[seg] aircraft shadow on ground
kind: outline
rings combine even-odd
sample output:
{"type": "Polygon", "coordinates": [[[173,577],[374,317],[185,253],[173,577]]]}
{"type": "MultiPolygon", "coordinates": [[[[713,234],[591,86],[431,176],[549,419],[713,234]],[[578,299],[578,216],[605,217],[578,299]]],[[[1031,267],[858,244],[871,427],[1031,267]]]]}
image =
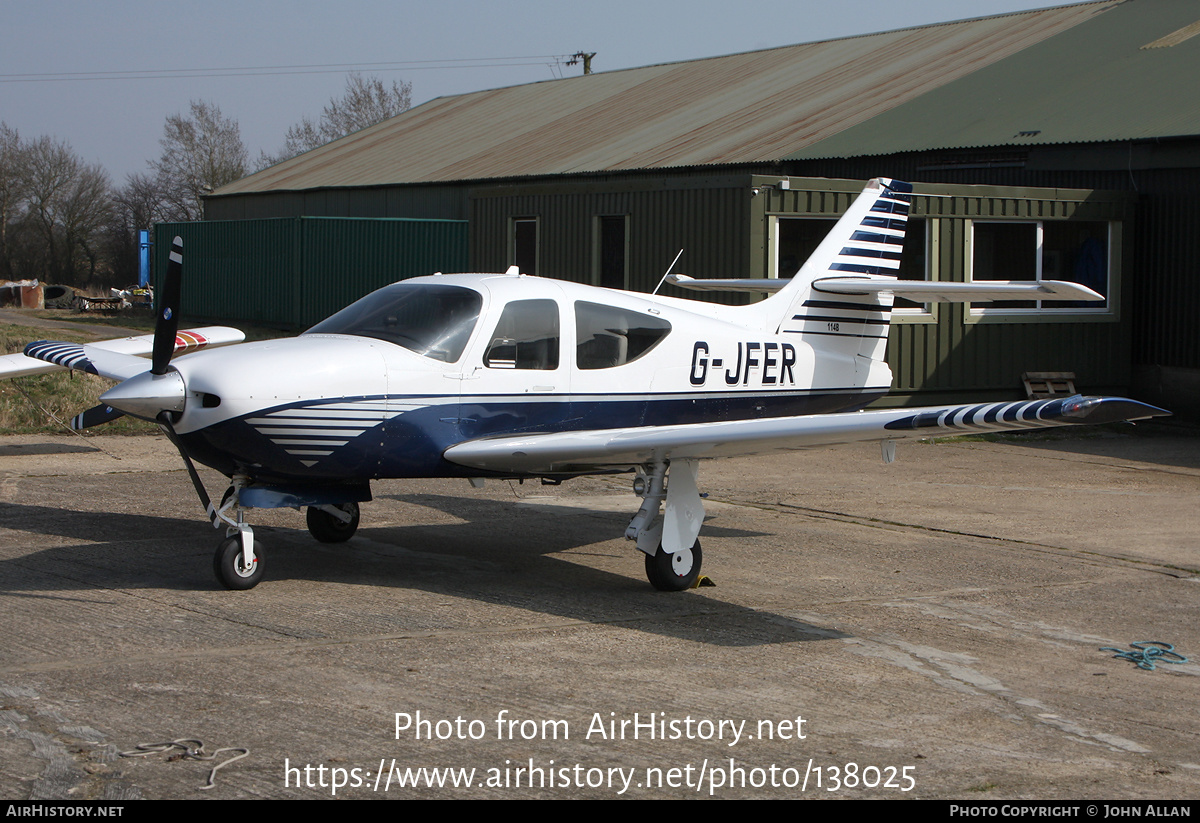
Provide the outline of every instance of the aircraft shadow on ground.
{"type": "MultiPolygon", "coordinates": [[[[255,526],[265,552],[268,578],[253,592],[227,594],[234,599],[262,598],[274,606],[270,584],[295,580],[420,590],[589,623],[621,625],[644,632],[721,646],[749,646],[842,638],[850,635],[773,612],[736,605],[707,596],[703,589],[679,593],[656,592],[642,576],[641,555],[629,544],[606,545],[620,530],[595,528],[598,516],[624,527],[622,515],[564,516],[517,508],[504,501],[472,500],[466,506],[459,498],[413,494],[411,501],[470,518],[450,523],[418,523],[400,526],[363,527],[348,544],[317,544],[297,520],[297,529],[255,526]],[[617,574],[551,555],[592,546],[598,554],[627,559],[629,574],[617,574]]],[[[104,589],[156,589],[220,593],[211,571],[211,556],[221,535],[203,521],[139,514],[78,512],[18,504],[0,504],[0,529],[79,541],[73,545],[55,545],[0,560],[0,594],[17,597],[90,600],[104,589]]],[[[705,527],[705,537],[746,536],[746,531],[705,527]]]]}
{"type": "Polygon", "coordinates": [[[1143,422],[1134,427],[1128,424],[1112,424],[1108,429],[1050,430],[1011,434],[998,438],[1000,442],[1042,452],[1083,455],[1189,469],[1200,469],[1200,432],[1182,430],[1177,426],[1143,422]]]}
{"type": "Polygon", "coordinates": [[[77,443],[43,442],[37,443],[0,445],[0,457],[15,457],[60,454],[70,454],[99,452],[101,450],[88,445],[77,443]]]}

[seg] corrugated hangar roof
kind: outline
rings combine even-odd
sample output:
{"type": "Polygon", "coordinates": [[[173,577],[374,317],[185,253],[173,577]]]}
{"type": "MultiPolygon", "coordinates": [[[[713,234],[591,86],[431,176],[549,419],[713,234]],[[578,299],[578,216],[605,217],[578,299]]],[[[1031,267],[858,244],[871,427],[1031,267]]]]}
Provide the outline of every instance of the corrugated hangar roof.
{"type": "Polygon", "coordinates": [[[271,191],[403,184],[723,164],[884,153],[920,148],[1115,139],[1197,133],[1197,103],[1190,91],[1200,56],[1200,41],[1186,32],[1200,14],[1194,0],[1097,0],[1087,3],[516,86],[435,99],[398,116],[223,187],[215,196],[271,191]]]}
{"type": "Polygon", "coordinates": [[[1083,24],[1062,31],[1006,59],[985,65],[874,117],[868,123],[852,124],[838,133],[795,150],[786,159],[865,156],[934,149],[1122,141],[1200,134],[1200,98],[1194,90],[1200,71],[1200,5],[1194,0],[1130,0],[1112,5],[1083,24]]]}

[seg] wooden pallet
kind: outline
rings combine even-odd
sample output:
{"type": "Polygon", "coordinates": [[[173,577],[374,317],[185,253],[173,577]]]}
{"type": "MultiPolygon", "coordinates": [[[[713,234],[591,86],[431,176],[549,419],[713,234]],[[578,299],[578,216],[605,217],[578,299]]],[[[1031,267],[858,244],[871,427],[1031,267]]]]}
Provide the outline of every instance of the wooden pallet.
{"type": "Polygon", "coordinates": [[[1074,385],[1075,373],[1071,372],[1028,372],[1021,375],[1028,399],[1041,399],[1067,396],[1071,396],[1077,393],[1074,385]]]}

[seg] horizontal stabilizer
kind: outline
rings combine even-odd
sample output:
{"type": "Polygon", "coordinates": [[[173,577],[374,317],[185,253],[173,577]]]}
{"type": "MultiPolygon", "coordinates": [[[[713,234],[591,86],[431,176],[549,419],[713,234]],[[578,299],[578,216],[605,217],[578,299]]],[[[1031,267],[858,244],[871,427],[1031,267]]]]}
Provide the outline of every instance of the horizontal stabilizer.
{"type": "Polygon", "coordinates": [[[25,356],[57,367],[80,371],[120,381],[147,369],[146,360],[134,355],[118,353],[101,349],[95,346],[55,341],[37,341],[27,345],[24,350],[25,356]]]}
{"type": "Polygon", "coordinates": [[[482,438],[453,446],[444,453],[446,460],[472,468],[503,473],[560,473],[608,467],[629,468],[660,459],[701,459],[751,455],[782,450],[797,450],[846,443],[1012,430],[1025,430],[1077,424],[1092,424],[1166,416],[1169,412],[1127,398],[1085,397],[1076,395],[1071,398],[924,408],[877,410],[791,417],[482,438]]]}
{"type": "MultiPolygon", "coordinates": [[[[25,348],[27,352],[0,356],[0,379],[14,378],[57,371],[69,368],[89,371],[84,361],[90,363],[81,344],[39,341],[25,348]],[[31,355],[29,348],[37,345],[39,354],[31,355]]],[[[177,333],[174,354],[178,356],[205,348],[211,348],[244,342],[244,334],[237,329],[226,327],[206,327],[177,333]]],[[[151,354],[153,345],[153,334],[101,341],[86,345],[90,348],[100,349],[121,354],[143,356],[151,354]]],[[[147,369],[149,365],[143,360],[141,370],[147,369]]]]}
{"type": "Polygon", "coordinates": [[[860,295],[887,293],[920,302],[984,302],[1009,300],[1104,301],[1104,296],[1081,284],[1065,281],[983,281],[961,282],[919,281],[900,280],[884,277],[878,278],[832,277],[815,280],[812,287],[819,292],[848,295],[860,295]]]}
{"type": "MultiPolygon", "coordinates": [[[[815,280],[812,287],[817,291],[834,294],[861,295],[885,293],[910,299],[916,302],[986,302],[1006,300],[1105,301],[1104,296],[1083,285],[1067,281],[993,281],[955,282],[899,280],[889,277],[827,277],[815,280]]],[[[791,281],[781,278],[733,279],[714,279],[698,280],[685,275],[668,275],[667,282],[682,288],[695,291],[773,293],[782,290],[791,281]]]]}

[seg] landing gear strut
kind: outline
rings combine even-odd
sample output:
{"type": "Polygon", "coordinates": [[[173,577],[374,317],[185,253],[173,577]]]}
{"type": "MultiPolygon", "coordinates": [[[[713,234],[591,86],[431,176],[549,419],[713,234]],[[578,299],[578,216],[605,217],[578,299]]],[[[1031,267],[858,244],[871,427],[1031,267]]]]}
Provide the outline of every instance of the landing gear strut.
{"type": "Polygon", "coordinates": [[[669,485],[667,479],[668,462],[660,459],[646,465],[640,470],[634,482],[634,491],[642,500],[642,505],[625,532],[626,539],[636,540],[638,549],[644,552],[646,573],[652,586],[661,591],[681,591],[692,587],[699,577],[702,560],[701,548],[697,536],[705,514],[697,486],[698,466],[695,460],[678,460],[673,464],[669,485]],[[660,519],[659,511],[665,498],[665,510],[660,519]]]}

